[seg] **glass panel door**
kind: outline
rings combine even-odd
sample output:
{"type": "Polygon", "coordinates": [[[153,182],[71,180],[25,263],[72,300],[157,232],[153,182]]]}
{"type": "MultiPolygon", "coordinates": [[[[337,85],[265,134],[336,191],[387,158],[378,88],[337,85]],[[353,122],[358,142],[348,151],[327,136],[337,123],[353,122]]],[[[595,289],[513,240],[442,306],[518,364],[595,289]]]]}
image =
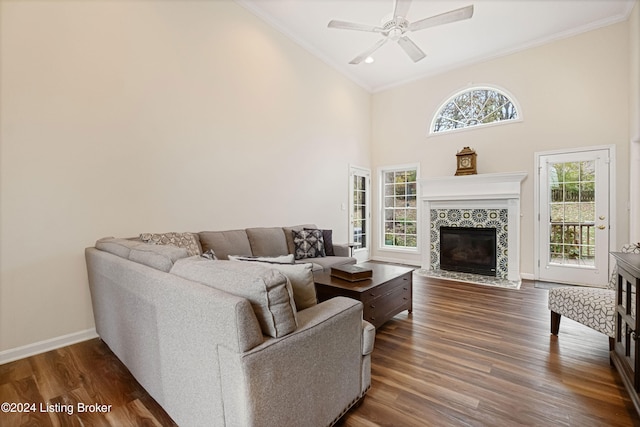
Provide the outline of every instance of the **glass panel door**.
{"type": "Polygon", "coordinates": [[[583,265],[595,268],[595,160],[588,161],[562,162],[549,163],[549,178],[547,183],[550,196],[550,207],[549,262],[558,265],[583,265]]]}
{"type": "Polygon", "coordinates": [[[366,177],[364,176],[353,174],[353,198],[354,200],[352,218],[353,230],[353,242],[359,244],[360,248],[365,248],[368,246],[367,235],[367,223],[368,207],[366,201],[367,188],[366,177]]]}
{"type": "Polygon", "coordinates": [[[371,218],[370,207],[370,170],[351,166],[349,187],[350,195],[350,204],[349,233],[350,239],[349,243],[353,244],[352,254],[360,263],[370,259],[370,233],[371,229],[370,222],[371,218]]]}
{"type": "Polygon", "coordinates": [[[600,286],[606,285],[608,278],[609,224],[609,150],[603,149],[539,156],[539,207],[540,219],[538,240],[539,252],[539,279],[548,281],[600,286]]]}

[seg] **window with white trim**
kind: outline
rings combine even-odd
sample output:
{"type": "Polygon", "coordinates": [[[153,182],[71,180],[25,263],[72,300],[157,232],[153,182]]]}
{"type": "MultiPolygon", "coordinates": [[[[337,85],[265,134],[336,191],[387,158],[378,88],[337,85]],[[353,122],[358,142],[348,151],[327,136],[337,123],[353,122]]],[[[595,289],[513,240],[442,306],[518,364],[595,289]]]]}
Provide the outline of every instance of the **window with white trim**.
{"type": "Polygon", "coordinates": [[[498,89],[489,87],[475,87],[458,93],[446,100],[437,111],[432,122],[430,130],[431,134],[450,131],[458,129],[497,123],[498,122],[519,120],[519,110],[511,96],[498,89]]]}
{"type": "Polygon", "coordinates": [[[411,250],[417,250],[418,246],[417,180],[418,176],[418,166],[412,167],[390,168],[382,169],[381,173],[382,195],[382,247],[411,250]]]}

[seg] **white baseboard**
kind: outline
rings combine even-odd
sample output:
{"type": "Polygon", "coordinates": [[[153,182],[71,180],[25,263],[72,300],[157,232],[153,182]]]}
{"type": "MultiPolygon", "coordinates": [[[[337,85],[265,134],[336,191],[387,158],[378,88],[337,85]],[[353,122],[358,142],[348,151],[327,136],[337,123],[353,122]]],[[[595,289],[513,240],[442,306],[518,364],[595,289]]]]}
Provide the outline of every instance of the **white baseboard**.
{"type": "Polygon", "coordinates": [[[520,273],[521,279],[530,280],[535,280],[535,275],[531,273],[520,273]]]}
{"type": "Polygon", "coordinates": [[[393,263],[402,264],[416,267],[420,268],[421,264],[418,262],[411,262],[404,259],[400,259],[376,256],[371,258],[374,261],[386,262],[393,263]]]}
{"type": "Polygon", "coordinates": [[[0,352],[0,365],[17,360],[35,355],[66,346],[91,339],[98,337],[95,327],[86,330],[53,338],[0,352]]]}

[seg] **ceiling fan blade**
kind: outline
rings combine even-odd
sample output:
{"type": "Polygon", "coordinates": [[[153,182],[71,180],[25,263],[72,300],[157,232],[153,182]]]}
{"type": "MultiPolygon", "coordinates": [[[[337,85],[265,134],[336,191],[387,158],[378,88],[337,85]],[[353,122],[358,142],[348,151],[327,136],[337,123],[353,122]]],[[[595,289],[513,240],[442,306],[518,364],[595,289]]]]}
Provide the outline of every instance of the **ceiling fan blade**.
{"type": "Polygon", "coordinates": [[[454,10],[430,17],[411,23],[408,28],[410,32],[424,29],[461,20],[468,19],[473,16],[474,6],[472,5],[466,7],[454,10]]]}
{"type": "Polygon", "coordinates": [[[349,64],[356,65],[363,61],[365,59],[372,54],[389,40],[386,38],[381,38],[377,43],[367,50],[359,55],[349,62],[349,64]]]}
{"type": "Polygon", "coordinates": [[[413,61],[413,62],[417,62],[426,57],[426,55],[412,40],[405,36],[398,39],[398,43],[413,61]]]}
{"type": "Polygon", "coordinates": [[[328,28],[332,28],[341,29],[362,31],[371,32],[382,32],[383,28],[365,24],[361,24],[343,21],[335,20],[331,20],[328,24],[328,28]]]}
{"type": "Polygon", "coordinates": [[[406,16],[410,7],[412,0],[395,0],[393,17],[395,18],[399,16],[406,18],[406,16]]]}

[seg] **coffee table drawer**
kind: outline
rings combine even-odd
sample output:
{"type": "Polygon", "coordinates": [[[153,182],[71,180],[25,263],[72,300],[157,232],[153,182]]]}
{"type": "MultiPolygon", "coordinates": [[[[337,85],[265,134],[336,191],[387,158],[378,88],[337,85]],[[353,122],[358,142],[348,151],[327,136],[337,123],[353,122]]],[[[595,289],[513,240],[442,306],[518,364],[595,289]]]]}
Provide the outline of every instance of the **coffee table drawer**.
{"type": "Polygon", "coordinates": [[[411,273],[408,273],[366,291],[363,295],[361,300],[364,303],[371,301],[384,296],[394,291],[399,288],[402,289],[402,288],[411,289],[412,282],[411,277],[411,273]]]}
{"type": "Polygon", "coordinates": [[[377,328],[396,314],[402,311],[411,309],[411,290],[409,286],[397,286],[387,293],[379,297],[364,303],[363,312],[363,318],[371,323],[377,328]]]}
{"type": "Polygon", "coordinates": [[[336,296],[344,296],[356,299],[363,303],[363,318],[371,323],[377,328],[397,314],[405,310],[412,313],[412,276],[413,268],[403,266],[382,264],[382,263],[365,262],[357,265],[372,269],[372,278],[360,281],[352,282],[331,276],[329,271],[319,272],[314,272],[314,281],[319,303],[336,296]]]}

